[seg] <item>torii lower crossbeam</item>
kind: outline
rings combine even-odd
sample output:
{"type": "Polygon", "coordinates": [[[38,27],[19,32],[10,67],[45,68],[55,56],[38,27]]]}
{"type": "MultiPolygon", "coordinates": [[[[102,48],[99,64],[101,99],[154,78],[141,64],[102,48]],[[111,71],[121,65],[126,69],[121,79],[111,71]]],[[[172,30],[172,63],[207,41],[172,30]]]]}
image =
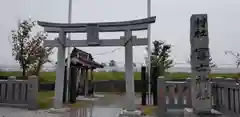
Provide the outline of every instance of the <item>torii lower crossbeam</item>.
{"type": "MultiPolygon", "coordinates": [[[[124,46],[125,42],[125,40],[123,39],[100,39],[100,41],[99,45],[96,46],[124,46]]],[[[69,47],[88,47],[92,45],[88,45],[88,41],[86,40],[66,40],[66,45],[64,46],[69,47]]],[[[135,46],[144,46],[147,42],[148,44],[148,42],[147,38],[141,38],[135,39],[137,38],[133,36],[132,41],[132,45],[135,46]]],[[[51,47],[57,47],[62,45],[58,42],[60,41],[56,39],[57,40],[45,40],[44,42],[44,46],[51,47]]],[[[91,46],[95,46],[94,44],[91,46]]]]}

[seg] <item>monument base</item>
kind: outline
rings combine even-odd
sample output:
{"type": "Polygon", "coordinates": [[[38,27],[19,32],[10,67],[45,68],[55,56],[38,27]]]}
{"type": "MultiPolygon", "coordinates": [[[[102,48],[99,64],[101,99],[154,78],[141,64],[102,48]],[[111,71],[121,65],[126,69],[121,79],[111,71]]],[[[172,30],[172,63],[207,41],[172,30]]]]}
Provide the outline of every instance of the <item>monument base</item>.
{"type": "Polygon", "coordinates": [[[143,113],[141,110],[132,110],[134,111],[131,110],[121,109],[119,113],[118,112],[117,117],[142,117],[143,113]]]}
{"type": "Polygon", "coordinates": [[[216,110],[212,109],[211,112],[207,112],[206,114],[206,112],[200,113],[195,113],[192,108],[185,108],[184,111],[184,117],[225,117],[222,113],[216,110]]]}

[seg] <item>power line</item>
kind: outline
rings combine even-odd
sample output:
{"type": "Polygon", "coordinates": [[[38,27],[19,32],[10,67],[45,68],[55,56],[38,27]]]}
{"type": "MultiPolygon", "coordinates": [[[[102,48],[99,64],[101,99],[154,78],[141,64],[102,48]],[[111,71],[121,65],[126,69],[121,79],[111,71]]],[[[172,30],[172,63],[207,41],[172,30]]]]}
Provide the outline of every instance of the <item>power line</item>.
{"type": "MultiPolygon", "coordinates": [[[[97,54],[95,54],[95,56],[104,55],[112,53],[117,51],[118,50],[119,50],[123,47],[119,47],[119,48],[114,49],[111,51],[101,53],[97,54]]],[[[133,39],[132,38],[131,36],[124,44],[123,46],[126,46],[129,41],[133,39]]]]}
{"type": "Polygon", "coordinates": [[[117,51],[118,50],[119,50],[123,47],[119,47],[119,48],[114,49],[110,51],[105,52],[97,54],[93,54],[96,56],[104,55],[112,53],[117,51]]]}

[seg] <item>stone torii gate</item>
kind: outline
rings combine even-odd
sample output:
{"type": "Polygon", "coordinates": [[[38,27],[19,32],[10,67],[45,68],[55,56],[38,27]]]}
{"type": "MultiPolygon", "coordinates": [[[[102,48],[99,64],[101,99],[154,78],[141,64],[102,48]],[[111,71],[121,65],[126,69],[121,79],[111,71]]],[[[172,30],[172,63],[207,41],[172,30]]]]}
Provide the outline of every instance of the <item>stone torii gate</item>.
{"type": "Polygon", "coordinates": [[[148,38],[138,38],[132,35],[132,31],[146,30],[148,27],[148,25],[155,22],[156,17],[150,17],[143,19],[129,21],[117,22],[109,22],[87,23],[54,23],[48,22],[38,21],[38,24],[43,27],[46,32],[51,33],[59,33],[59,37],[54,40],[44,40],[44,45],[48,47],[58,47],[58,60],[56,70],[55,94],[54,105],[55,108],[60,108],[62,105],[63,90],[64,72],[65,60],[64,62],[65,56],[65,47],[82,47],[105,46],[125,46],[125,73],[126,89],[127,103],[126,101],[127,106],[126,110],[130,110],[131,111],[135,110],[135,103],[134,99],[135,95],[134,90],[133,64],[133,51],[132,46],[140,46],[148,44],[148,38]],[[99,32],[124,32],[124,36],[119,39],[99,39],[99,32]],[[66,39],[66,33],[87,33],[87,40],[72,40],[66,39]]]}

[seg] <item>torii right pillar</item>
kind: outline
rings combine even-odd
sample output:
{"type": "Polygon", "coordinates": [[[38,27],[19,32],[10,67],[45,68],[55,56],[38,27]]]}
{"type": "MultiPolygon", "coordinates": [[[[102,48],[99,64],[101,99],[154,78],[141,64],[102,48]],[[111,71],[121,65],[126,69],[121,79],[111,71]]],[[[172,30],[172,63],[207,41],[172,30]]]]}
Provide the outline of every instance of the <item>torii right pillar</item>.
{"type": "Polygon", "coordinates": [[[207,14],[195,14],[191,16],[190,27],[190,35],[191,55],[190,54],[191,64],[192,75],[191,84],[191,90],[192,108],[185,108],[184,111],[184,117],[213,117],[211,116],[218,117],[222,117],[222,114],[216,110],[212,109],[211,88],[211,84],[208,75],[210,73],[209,56],[209,42],[208,29],[207,14]]]}

